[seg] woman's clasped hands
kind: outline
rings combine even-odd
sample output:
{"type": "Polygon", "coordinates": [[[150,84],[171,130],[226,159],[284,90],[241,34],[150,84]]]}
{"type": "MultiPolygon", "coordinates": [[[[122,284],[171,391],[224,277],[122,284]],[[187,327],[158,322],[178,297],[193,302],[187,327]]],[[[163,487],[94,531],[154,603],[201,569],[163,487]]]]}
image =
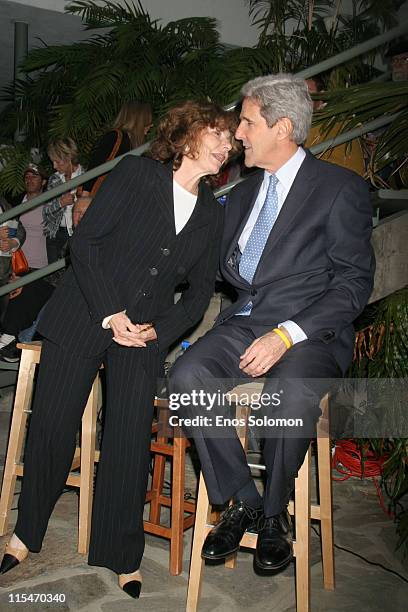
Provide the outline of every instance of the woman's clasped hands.
{"type": "Polygon", "coordinates": [[[113,340],[121,345],[131,347],[146,347],[146,343],[157,339],[156,331],[151,323],[134,324],[125,313],[117,313],[110,318],[109,326],[112,330],[114,335],[113,340]]]}

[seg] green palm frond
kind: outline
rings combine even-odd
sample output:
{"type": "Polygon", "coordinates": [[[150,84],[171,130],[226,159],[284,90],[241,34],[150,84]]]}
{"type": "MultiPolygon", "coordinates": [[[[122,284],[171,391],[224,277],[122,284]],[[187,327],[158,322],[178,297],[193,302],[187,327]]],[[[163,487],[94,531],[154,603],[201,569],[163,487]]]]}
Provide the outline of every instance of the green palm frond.
{"type": "Polygon", "coordinates": [[[66,7],[66,12],[73,14],[79,15],[83,20],[87,29],[91,29],[109,27],[135,20],[144,17],[150,20],[148,13],[144,11],[143,7],[140,1],[135,2],[127,0],[123,0],[121,3],[113,2],[107,0],[101,4],[90,0],[75,0],[66,7]]]}
{"type": "Polygon", "coordinates": [[[100,61],[101,57],[101,52],[105,58],[104,48],[109,40],[108,36],[100,37],[94,37],[85,42],[80,42],[67,45],[46,45],[42,47],[38,47],[31,50],[27,57],[23,62],[21,66],[24,71],[28,73],[35,71],[44,70],[56,67],[70,67],[82,64],[83,67],[96,60],[100,61]]]}
{"type": "Polygon", "coordinates": [[[322,131],[327,133],[336,126],[339,134],[383,116],[399,113],[398,118],[385,128],[380,138],[372,160],[373,170],[375,174],[393,162],[398,162],[400,169],[408,163],[408,82],[370,83],[344,89],[318,94],[328,104],[314,115],[314,124],[322,124],[322,131]]]}
{"type": "Polygon", "coordinates": [[[181,40],[191,48],[201,48],[215,45],[219,43],[219,34],[217,30],[217,19],[209,17],[198,17],[193,20],[189,17],[168,23],[163,29],[163,34],[171,41],[176,41],[181,40]]]}
{"type": "MultiPolygon", "coordinates": [[[[263,38],[255,48],[226,49],[220,42],[215,18],[185,18],[162,25],[156,20],[152,20],[140,2],[96,2],[92,0],[77,0],[69,5],[68,11],[82,16],[88,28],[95,28],[89,40],[69,45],[45,45],[32,51],[22,65],[27,78],[3,89],[2,98],[8,103],[0,113],[0,135],[11,140],[16,129],[25,133],[27,146],[45,147],[50,135],[70,135],[76,139],[85,157],[98,136],[112,121],[122,102],[127,99],[141,99],[151,102],[157,117],[174,103],[186,98],[205,97],[226,104],[237,98],[243,83],[256,76],[287,69],[294,71],[321,60],[347,46],[351,35],[345,27],[343,32],[338,18],[327,24],[323,16],[328,4],[322,0],[316,2],[269,0],[250,0],[249,5],[252,18],[262,20],[263,38]],[[286,32],[288,19],[296,19],[297,27],[291,35],[286,32]]],[[[356,82],[364,73],[359,60],[354,60],[332,72],[330,79],[331,85],[356,82]]],[[[385,98],[381,93],[376,111],[365,94],[365,108],[358,109],[358,113],[379,112],[385,98]]],[[[379,150],[378,165],[382,164],[388,154],[386,140],[379,150]]],[[[392,140],[394,149],[400,144],[397,129],[392,140]]],[[[371,23],[368,16],[363,22],[371,23]]],[[[346,112],[350,109],[347,101],[346,112]]]]}
{"type": "Polygon", "coordinates": [[[365,20],[377,23],[384,29],[388,29],[394,27],[398,24],[397,12],[404,3],[404,0],[359,0],[358,5],[358,15],[361,20],[365,20]]]}
{"type": "Polygon", "coordinates": [[[22,145],[11,145],[0,148],[0,165],[2,169],[0,173],[0,194],[15,196],[23,192],[24,190],[24,186],[23,173],[28,164],[32,161],[30,152],[22,145]]]}

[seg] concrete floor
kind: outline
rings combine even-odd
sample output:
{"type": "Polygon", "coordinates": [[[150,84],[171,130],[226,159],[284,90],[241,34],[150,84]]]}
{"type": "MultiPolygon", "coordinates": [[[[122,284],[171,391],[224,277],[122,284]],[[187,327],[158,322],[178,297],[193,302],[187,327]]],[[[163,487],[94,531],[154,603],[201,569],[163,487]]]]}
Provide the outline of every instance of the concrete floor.
{"type": "MultiPolygon", "coordinates": [[[[185,608],[185,602],[191,541],[191,529],[185,534],[185,558],[183,574],[175,578],[168,574],[168,542],[148,534],[142,567],[144,583],[141,598],[137,601],[131,599],[117,588],[116,576],[109,570],[87,566],[86,557],[77,554],[77,494],[72,490],[62,495],[51,518],[41,554],[30,554],[30,560],[0,578],[0,611],[9,612],[24,610],[63,610],[95,612],[126,612],[131,610],[173,612],[182,612],[185,608]],[[44,594],[48,593],[65,595],[66,603],[11,603],[17,594],[44,594]]],[[[336,590],[328,593],[323,589],[319,542],[317,535],[312,532],[312,564],[311,571],[313,612],[399,612],[407,609],[408,584],[397,576],[341,550],[336,549],[336,590]]],[[[394,524],[383,512],[378,503],[374,485],[369,481],[350,480],[334,483],[334,519],[336,544],[353,551],[372,561],[398,572],[408,579],[408,568],[400,553],[395,552],[396,537],[394,524]]],[[[253,553],[243,551],[238,554],[237,569],[229,570],[221,566],[205,566],[200,612],[260,612],[266,610],[277,612],[295,611],[294,579],[294,563],[276,577],[255,576],[252,566],[253,553]]],[[[12,397],[12,389],[2,391],[0,402],[0,467],[4,461],[12,397]]],[[[188,486],[194,490],[195,482],[194,471],[190,465],[187,476],[188,486]]],[[[10,533],[16,518],[16,510],[12,511],[10,533]]],[[[7,536],[0,538],[0,551],[6,542],[7,536]]],[[[17,495],[12,507],[17,504],[17,495]]]]}

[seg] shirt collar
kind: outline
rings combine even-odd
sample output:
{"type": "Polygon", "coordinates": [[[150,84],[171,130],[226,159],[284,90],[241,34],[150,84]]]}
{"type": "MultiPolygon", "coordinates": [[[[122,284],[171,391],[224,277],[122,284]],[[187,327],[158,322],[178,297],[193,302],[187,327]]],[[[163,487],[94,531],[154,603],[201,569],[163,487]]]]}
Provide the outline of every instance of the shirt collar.
{"type": "MultiPolygon", "coordinates": [[[[303,161],[306,157],[306,153],[302,147],[298,147],[297,150],[291,158],[282,166],[275,172],[275,175],[283,186],[286,192],[289,190],[303,161]]],[[[269,177],[273,174],[265,170],[264,173],[264,181],[269,182],[269,177]]]]}

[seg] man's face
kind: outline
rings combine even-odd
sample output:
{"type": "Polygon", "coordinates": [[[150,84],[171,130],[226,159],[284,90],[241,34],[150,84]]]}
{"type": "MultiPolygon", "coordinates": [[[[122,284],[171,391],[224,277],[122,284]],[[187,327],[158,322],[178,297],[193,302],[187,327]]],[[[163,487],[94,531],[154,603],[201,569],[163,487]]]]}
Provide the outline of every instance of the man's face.
{"type": "Polygon", "coordinates": [[[235,138],[242,141],[245,153],[245,166],[250,167],[268,168],[273,165],[273,161],[276,156],[276,152],[279,146],[279,141],[277,137],[278,131],[278,123],[269,128],[265,119],[260,112],[260,107],[255,101],[250,98],[245,98],[242,105],[242,109],[240,115],[240,123],[235,134],[235,138]]]}
{"type": "Polygon", "coordinates": [[[27,194],[36,193],[41,192],[42,188],[42,184],[43,180],[41,176],[35,173],[29,172],[25,172],[24,179],[25,187],[27,194]]]}

